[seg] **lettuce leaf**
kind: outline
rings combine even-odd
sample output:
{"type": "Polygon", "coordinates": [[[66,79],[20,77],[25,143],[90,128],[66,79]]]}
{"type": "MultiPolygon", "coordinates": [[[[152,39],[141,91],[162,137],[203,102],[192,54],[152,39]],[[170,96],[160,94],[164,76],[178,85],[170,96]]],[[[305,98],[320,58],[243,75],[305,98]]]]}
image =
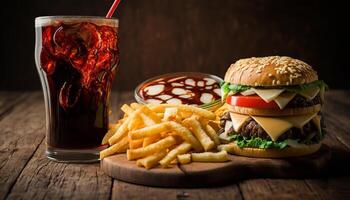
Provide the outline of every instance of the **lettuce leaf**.
{"type": "MultiPolygon", "coordinates": [[[[284,88],[288,91],[297,93],[314,87],[318,87],[322,90],[328,90],[329,87],[328,86],[324,81],[320,80],[316,80],[316,81],[309,83],[300,85],[290,86],[285,86],[280,88],[284,88]]],[[[220,83],[221,89],[222,99],[224,100],[227,96],[229,92],[231,92],[236,93],[245,91],[253,87],[251,86],[236,84],[232,84],[223,81],[223,82],[220,83]]]]}
{"type": "Polygon", "coordinates": [[[243,136],[237,134],[233,134],[233,135],[228,136],[229,140],[232,141],[236,141],[237,145],[241,148],[252,147],[252,148],[269,149],[283,149],[287,147],[288,145],[286,141],[275,141],[267,140],[259,138],[247,138],[243,136]]]}

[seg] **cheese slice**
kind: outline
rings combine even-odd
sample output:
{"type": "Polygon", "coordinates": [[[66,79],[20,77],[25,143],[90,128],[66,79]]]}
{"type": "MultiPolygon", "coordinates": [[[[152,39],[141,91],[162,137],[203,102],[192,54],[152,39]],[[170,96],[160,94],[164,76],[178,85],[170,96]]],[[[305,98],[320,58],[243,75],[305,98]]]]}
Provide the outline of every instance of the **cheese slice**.
{"type": "Polygon", "coordinates": [[[281,118],[287,121],[293,125],[293,127],[301,128],[313,118],[318,114],[316,113],[312,113],[310,114],[294,116],[283,117],[281,118]]]}
{"type": "Polygon", "coordinates": [[[249,115],[244,115],[230,112],[230,116],[232,121],[234,131],[237,132],[238,132],[241,127],[244,123],[249,117],[249,115]]]}
{"type": "Polygon", "coordinates": [[[247,96],[255,94],[255,91],[251,88],[242,92],[240,92],[243,96],[247,96]]]}
{"type": "Polygon", "coordinates": [[[280,109],[282,109],[293,99],[296,94],[297,93],[289,92],[284,92],[279,95],[279,96],[274,99],[275,103],[279,106],[280,109]]]}
{"type": "Polygon", "coordinates": [[[228,140],[228,133],[230,132],[228,132],[232,126],[232,122],[230,121],[226,121],[225,125],[224,132],[219,135],[220,138],[224,140],[228,140]]]}
{"type": "Polygon", "coordinates": [[[309,100],[311,100],[316,97],[316,95],[320,92],[320,88],[318,87],[312,87],[312,88],[305,90],[301,92],[298,93],[309,100]]]}
{"type": "Polygon", "coordinates": [[[273,141],[276,141],[282,134],[288,130],[293,127],[293,124],[288,121],[281,118],[264,117],[260,117],[252,116],[252,117],[265,131],[270,137],[273,141]]]}
{"type": "Polygon", "coordinates": [[[321,115],[317,115],[313,118],[312,119],[313,123],[315,124],[319,132],[321,132],[321,115]]]}
{"type": "Polygon", "coordinates": [[[229,130],[232,126],[234,124],[230,121],[226,121],[224,131],[225,129],[225,131],[227,134],[229,130]]]}
{"type": "Polygon", "coordinates": [[[281,94],[285,89],[260,89],[252,88],[257,95],[261,97],[264,101],[268,103],[273,100],[281,94]]]}

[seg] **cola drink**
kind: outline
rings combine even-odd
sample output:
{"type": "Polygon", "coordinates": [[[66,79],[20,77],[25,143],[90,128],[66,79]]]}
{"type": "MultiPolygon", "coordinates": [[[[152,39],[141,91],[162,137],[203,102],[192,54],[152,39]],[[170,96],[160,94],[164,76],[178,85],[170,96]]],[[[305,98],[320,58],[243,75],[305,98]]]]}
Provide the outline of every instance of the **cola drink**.
{"type": "Polygon", "coordinates": [[[45,97],[47,124],[47,156],[53,160],[64,161],[76,161],[80,162],[97,160],[99,151],[102,149],[101,142],[108,129],[108,125],[109,99],[112,83],[119,60],[118,37],[118,21],[114,19],[110,19],[87,17],[40,17],[36,19],[36,51],[35,55],[38,70],[40,75],[45,97]]]}

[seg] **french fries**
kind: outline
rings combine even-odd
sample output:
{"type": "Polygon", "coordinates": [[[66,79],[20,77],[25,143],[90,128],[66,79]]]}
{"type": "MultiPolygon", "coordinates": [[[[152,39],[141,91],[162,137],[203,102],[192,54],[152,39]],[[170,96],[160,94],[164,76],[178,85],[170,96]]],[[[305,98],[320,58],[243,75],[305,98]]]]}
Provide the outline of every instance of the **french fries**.
{"type": "Polygon", "coordinates": [[[216,116],[214,113],[207,110],[192,106],[186,105],[167,104],[160,104],[154,105],[154,104],[150,106],[153,111],[158,112],[164,112],[165,108],[175,107],[176,108],[180,111],[186,113],[186,112],[194,114],[196,114],[205,118],[210,119],[212,120],[216,118],[216,116]]]}
{"type": "Polygon", "coordinates": [[[186,153],[188,154],[177,155],[177,159],[179,163],[183,164],[187,164],[191,162],[191,155],[190,153],[186,153]]]}
{"type": "Polygon", "coordinates": [[[139,148],[143,146],[143,141],[145,140],[141,139],[135,140],[130,140],[129,138],[129,149],[135,149],[139,148]]]}
{"type": "Polygon", "coordinates": [[[216,145],[220,145],[220,141],[219,137],[214,129],[215,128],[212,128],[208,123],[205,127],[208,135],[212,140],[215,144],[216,145]]]}
{"type": "Polygon", "coordinates": [[[128,127],[129,121],[130,123],[131,118],[129,117],[128,119],[123,122],[116,132],[108,141],[110,145],[112,145],[116,143],[121,140],[121,139],[127,135],[128,127]]]}
{"type": "Polygon", "coordinates": [[[166,156],[167,153],[166,150],[164,150],[154,154],[141,159],[137,160],[136,164],[138,165],[136,166],[145,167],[147,169],[149,169],[153,167],[158,164],[158,163],[162,158],[166,156]]]}
{"type": "Polygon", "coordinates": [[[175,131],[175,133],[191,144],[193,148],[197,151],[201,151],[203,148],[199,142],[194,136],[187,128],[176,122],[169,122],[169,126],[171,127],[171,130],[175,131]]]}
{"type": "Polygon", "coordinates": [[[203,129],[201,126],[201,125],[198,120],[197,121],[195,117],[190,117],[192,118],[185,119],[183,122],[185,126],[191,130],[202,145],[205,151],[211,150],[211,149],[215,147],[215,143],[214,143],[203,129]]]}
{"type": "Polygon", "coordinates": [[[130,160],[136,160],[134,159],[145,157],[154,153],[161,151],[170,147],[176,144],[176,140],[173,136],[169,136],[157,142],[147,146],[143,148],[133,149],[131,149],[127,150],[127,159],[130,160]]]}
{"type": "Polygon", "coordinates": [[[108,131],[104,137],[102,141],[102,145],[104,145],[108,144],[108,140],[112,137],[120,126],[120,124],[118,123],[116,124],[112,124],[109,126],[109,130],[108,131]]]}
{"type": "Polygon", "coordinates": [[[129,134],[130,139],[140,139],[148,137],[159,134],[160,133],[168,130],[169,128],[169,124],[168,122],[164,122],[162,123],[147,127],[133,131],[132,130],[129,134]]]}
{"type": "Polygon", "coordinates": [[[106,149],[100,152],[100,159],[102,159],[113,154],[122,153],[126,152],[128,145],[128,139],[127,137],[123,137],[118,143],[116,143],[109,148],[106,149]]]}
{"type": "Polygon", "coordinates": [[[224,150],[221,151],[216,153],[210,152],[196,153],[192,153],[191,155],[193,163],[194,162],[225,162],[229,160],[227,152],[224,150]]]}
{"type": "Polygon", "coordinates": [[[226,151],[221,151],[217,153],[206,151],[217,149],[222,146],[216,132],[217,126],[217,117],[213,112],[197,107],[186,105],[160,104],[161,105],[143,105],[135,103],[129,105],[125,104],[120,109],[125,113],[123,118],[119,120],[116,124],[111,124],[110,129],[103,139],[102,144],[108,144],[111,146],[100,152],[100,159],[116,154],[126,152],[127,160],[136,160],[136,165],[148,169],[150,169],[159,165],[164,168],[170,167],[174,164],[187,164],[191,162],[222,162],[227,160],[227,155],[226,151]]]}
{"type": "Polygon", "coordinates": [[[187,153],[191,148],[191,144],[187,142],[184,142],[178,146],[170,151],[163,159],[159,161],[159,162],[163,168],[167,167],[172,160],[176,159],[177,155],[187,153]]]}
{"type": "Polygon", "coordinates": [[[156,135],[151,136],[144,139],[143,142],[142,147],[145,147],[151,144],[156,142],[161,139],[161,135],[160,134],[156,134],[156,135]]]}

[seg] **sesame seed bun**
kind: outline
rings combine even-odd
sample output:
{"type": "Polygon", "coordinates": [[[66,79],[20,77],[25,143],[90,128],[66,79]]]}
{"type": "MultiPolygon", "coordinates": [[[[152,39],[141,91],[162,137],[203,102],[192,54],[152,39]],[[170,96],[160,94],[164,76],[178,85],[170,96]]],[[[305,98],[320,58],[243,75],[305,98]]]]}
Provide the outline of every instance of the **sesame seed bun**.
{"type": "Polygon", "coordinates": [[[292,108],[278,109],[264,109],[254,108],[242,107],[230,105],[227,106],[227,110],[231,112],[237,113],[245,115],[258,116],[284,116],[303,115],[318,112],[321,110],[321,104],[311,106],[307,107],[292,108]]]}
{"type": "Polygon", "coordinates": [[[295,157],[308,155],[312,154],[316,152],[320,149],[321,145],[321,143],[309,145],[307,145],[300,147],[294,148],[296,147],[289,147],[282,149],[269,149],[249,148],[239,148],[235,142],[234,143],[230,143],[231,149],[230,147],[229,152],[237,155],[250,157],[267,158],[278,158],[295,157]]]}
{"type": "Polygon", "coordinates": [[[278,86],[297,85],[309,83],[318,80],[317,72],[313,70],[311,66],[304,62],[290,57],[284,56],[271,56],[267,57],[256,57],[241,59],[236,62],[230,66],[225,75],[224,81],[234,84],[238,84],[252,86],[278,86]]]}

